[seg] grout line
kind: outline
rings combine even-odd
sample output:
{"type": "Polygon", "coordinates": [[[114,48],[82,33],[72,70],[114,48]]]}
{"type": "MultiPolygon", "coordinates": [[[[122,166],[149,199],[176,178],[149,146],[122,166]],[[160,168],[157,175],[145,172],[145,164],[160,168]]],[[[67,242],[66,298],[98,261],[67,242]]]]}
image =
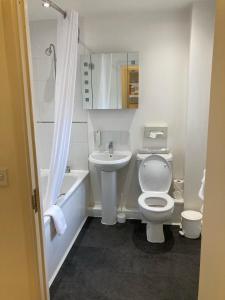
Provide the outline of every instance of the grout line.
{"type": "MultiPolygon", "coordinates": [[[[37,124],[53,124],[56,122],[52,121],[36,121],[37,124]]],[[[85,121],[76,121],[78,122],[74,121],[71,123],[76,124],[86,124],[89,122],[85,121]]]]}

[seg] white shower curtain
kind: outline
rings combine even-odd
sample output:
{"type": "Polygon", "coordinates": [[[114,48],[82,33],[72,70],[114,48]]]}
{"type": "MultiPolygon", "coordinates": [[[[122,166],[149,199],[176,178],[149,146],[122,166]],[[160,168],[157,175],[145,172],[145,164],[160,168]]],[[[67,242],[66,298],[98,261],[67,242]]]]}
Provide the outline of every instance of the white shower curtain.
{"type": "Polygon", "coordinates": [[[61,18],[58,20],[57,35],[57,68],[55,94],[55,121],[52,147],[48,180],[47,188],[45,197],[49,208],[44,214],[52,217],[58,234],[63,234],[66,229],[66,224],[65,219],[61,210],[56,204],[58,195],[60,194],[68,158],[72,125],[72,121],[74,108],[75,92],[75,88],[77,68],[78,40],[78,13],[72,10],[67,15],[65,19],[61,18]]]}

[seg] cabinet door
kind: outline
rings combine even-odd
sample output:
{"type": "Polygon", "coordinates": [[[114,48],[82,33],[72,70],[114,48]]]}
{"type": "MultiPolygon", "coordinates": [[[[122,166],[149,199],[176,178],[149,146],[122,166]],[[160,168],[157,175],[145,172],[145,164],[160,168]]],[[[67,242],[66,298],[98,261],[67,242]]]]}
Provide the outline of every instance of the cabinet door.
{"type": "Polygon", "coordinates": [[[122,67],[121,69],[122,83],[122,96],[123,98],[122,105],[124,109],[129,108],[138,108],[139,96],[139,54],[137,53],[128,53],[127,58],[128,56],[128,64],[126,68],[122,67]]]}
{"type": "Polygon", "coordinates": [[[129,65],[128,68],[128,108],[138,108],[139,92],[139,66],[134,65],[129,65]]]}

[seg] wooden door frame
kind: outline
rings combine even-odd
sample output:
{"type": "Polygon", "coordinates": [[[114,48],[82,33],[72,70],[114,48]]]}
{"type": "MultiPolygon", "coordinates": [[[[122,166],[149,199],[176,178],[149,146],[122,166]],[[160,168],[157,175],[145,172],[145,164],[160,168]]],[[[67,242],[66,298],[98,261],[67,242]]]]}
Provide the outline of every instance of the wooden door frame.
{"type": "Polygon", "coordinates": [[[34,113],[33,109],[34,105],[33,99],[34,99],[33,91],[34,91],[33,85],[32,64],[32,58],[30,44],[30,39],[29,22],[28,13],[27,0],[21,0],[17,2],[18,6],[18,16],[19,28],[20,44],[23,72],[24,90],[26,94],[25,101],[26,99],[25,108],[26,106],[27,124],[27,129],[29,148],[30,165],[31,169],[32,187],[36,194],[36,207],[32,209],[36,210],[35,212],[34,218],[35,224],[35,229],[38,260],[38,271],[41,288],[42,296],[43,300],[49,300],[49,291],[47,273],[47,268],[45,250],[44,228],[43,211],[42,202],[40,201],[39,186],[38,178],[40,178],[38,175],[37,159],[36,150],[35,140],[34,123],[34,113]]]}
{"type": "Polygon", "coordinates": [[[5,200],[3,207],[4,212],[0,213],[2,224],[10,233],[10,229],[16,231],[17,237],[6,233],[3,237],[3,241],[4,245],[0,247],[1,255],[3,260],[1,277],[3,282],[0,291],[0,299],[37,300],[49,300],[49,294],[46,273],[46,268],[44,250],[43,225],[42,210],[39,197],[37,168],[34,135],[34,128],[32,108],[32,94],[30,74],[30,58],[28,40],[28,22],[26,10],[26,0],[0,0],[0,40],[1,44],[0,53],[1,60],[0,65],[1,70],[0,79],[2,85],[1,90],[1,106],[0,117],[2,121],[0,125],[1,142],[4,142],[1,148],[0,163],[0,168],[4,168],[8,169],[8,184],[4,187],[0,187],[0,197],[5,200]],[[19,251],[17,255],[14,253],[16,258],[13,264],[8,263],[12,251],[19,251]],[[36,198],[37,208],[35,208],[32,201],[33,197],[33,193],[36,188],[36,198]],[[21,278],[17,277],[13,278],[13,273],[21,272],[21,278]],[[19,212],[13,212],[17,208],[19,212]],[[11,249],[14,247],[18,249],[11,249]]]}
{"type": "Polygon", "coordinates": [[[214,49],[212,69],[211,96],[209,119],[208,142],[206,173],[206,180],[203,225],[203,232],[201,252],[200,277],[199,284],[199,300],[221,300],[225,299],[225,213],[225,37],[225,0],[217,0],[216,5],[216,15],[215,30],[214,49]]]}

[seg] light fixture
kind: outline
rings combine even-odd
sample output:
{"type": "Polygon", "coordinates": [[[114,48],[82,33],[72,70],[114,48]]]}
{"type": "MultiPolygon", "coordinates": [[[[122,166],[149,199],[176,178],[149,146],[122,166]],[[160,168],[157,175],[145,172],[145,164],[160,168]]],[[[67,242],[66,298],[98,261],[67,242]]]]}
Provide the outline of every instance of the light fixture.
{"type": "Polygon", "coordinates": [[[49,1],[45,0],[44,0],[42,4],[43,7],[48,8],[50,7],[50,5],[49,1]]]}

